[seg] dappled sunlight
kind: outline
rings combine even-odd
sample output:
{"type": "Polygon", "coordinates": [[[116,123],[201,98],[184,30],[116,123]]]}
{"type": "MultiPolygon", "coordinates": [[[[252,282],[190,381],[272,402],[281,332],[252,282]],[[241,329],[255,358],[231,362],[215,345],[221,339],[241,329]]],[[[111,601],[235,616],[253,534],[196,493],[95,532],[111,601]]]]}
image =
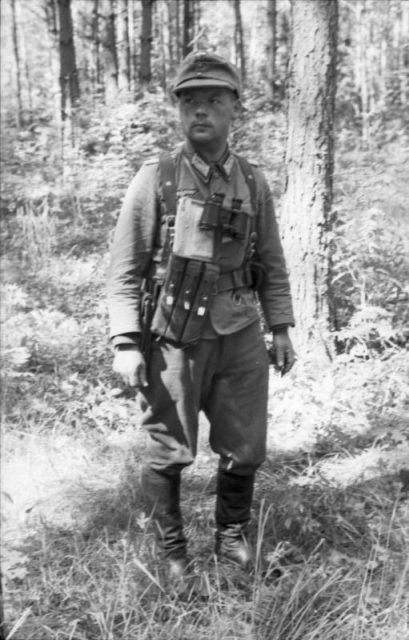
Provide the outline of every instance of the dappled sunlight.
{"type": "Polygon", "coordinates": [[[43,521],[63,526],[72,525],[72,515],[66,495],[72,488],[89,470],[91,462],[89,448],[69,436],[55,434],[47,437],[37,436],[27,434],[24,438],[7,436],[3,452],[1,478],[2,492],[5,497],[3,502],[4,516],[2,536],[6,542],[13,544],[19,541],[20,537],[31,533],[33,522],[43,521]]]}
{"type": "Polygon", "coordinates": [[[395,476],[397,484],[399,485],[399,471],[409,465],[409,437],[407,442],[396,444],[390,449],[374,446],[364,451],[353,454],[339,454],[317,462],[314,466],[309,468],[305,475],[300,475],[294,482],[300,485],[322,484],[324,487],[329,485],[343,487],[347,487],[354,484],[385,476],[395,476]]]}
{"type": "MultiPolygon", "coordinates": [[[[327,152],[316,155],[318,175],[330,174],[334,185],[327,184],[328,220],[312,230],[311,254],[318,234],[324,253],[316,252],[316,269],[331,255],[331,265],[324,289],[317,290],[316,327],[321,324],[319,305],[330,293],[338,330],[325,337],[338,354],[324,359],[313,342],[300,339],[302,321],[291,331],[298,357],[295,367],[284,378],[270,369],[267,456],[256,476],[249,535],[256,557],[254,572],[245,575],[214,560],[216,486],[219,457],[209,447],[209,423],[201,413],[197,458],[182,474],[181,505],[191,558],[202,590],[185,600],[163,590],[160,557],[140,488],[140,472],[147,444],[138,395],[112,371],[112,348],[108,339],[106,284],[114,228],[128,184],[142,164],[174,148],[181,138],[177,104],[168,98],[174,77],[170,68],[182,49],[182,1],[49,2],[42,18],[27,0],[0,3],[6,21],[1,48],[9,64],[2,77],[2,231],[1,344],[2,348],[1,527],[4,610],[10,640],[233,640],[402,640],[409,637],[409,320],[407,87],[405,83],[404,28],[409,16],[405,1],[366,0],[339,2],[338,87],[333,126],[335,165],[327,152]],[[74,33],[66,42],[76,46],[81,103],[67,114],[61,127],[58,62],[61,21],[54,30],[54,11],[72,6],[74,33]],[[141,84],[142,50],[137,45],[145,9],[152,9],[151,59],[151,82],[141,84]],[[111,73],[109,52],[117,54],[118,73],[111,73]],[[125,64],[129,66],[128,87],[123,87],[125,64]],[[108,89],[113,82],[119,84],[110,98],[108,89]]],[[[232,126],[230,146],[260,168],[270,185],[281,232],[287,224],[284,197],[295,165],[285,148],[297,137],[286,107],[291,91],[291,42],[299,43],[289,0],[221,2],[199,0],[195,5],[194,47],[204,45],[243,62],[243,110],[232,126]],[[243,32],[243,59],[231,27],[243,32]]],[[[294,247],[304,209],[297,200],[289,244],[290,256],[308,262],[294,247]]],[[[316,207],[320,193],[303,178],[316,207]]]]}

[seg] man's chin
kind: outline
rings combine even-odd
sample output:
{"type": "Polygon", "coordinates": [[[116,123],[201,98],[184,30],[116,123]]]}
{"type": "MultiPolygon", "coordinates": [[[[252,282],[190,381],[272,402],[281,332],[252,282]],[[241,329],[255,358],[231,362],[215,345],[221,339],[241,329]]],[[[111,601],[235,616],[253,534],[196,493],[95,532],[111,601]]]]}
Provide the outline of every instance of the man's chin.
{"type": "Polygon", "coordinates": [[[196,148],[207,147],[213,146],[213,139],[211,136],[201,135],[193,135],[188,138],[191,144],[196,148]]]}

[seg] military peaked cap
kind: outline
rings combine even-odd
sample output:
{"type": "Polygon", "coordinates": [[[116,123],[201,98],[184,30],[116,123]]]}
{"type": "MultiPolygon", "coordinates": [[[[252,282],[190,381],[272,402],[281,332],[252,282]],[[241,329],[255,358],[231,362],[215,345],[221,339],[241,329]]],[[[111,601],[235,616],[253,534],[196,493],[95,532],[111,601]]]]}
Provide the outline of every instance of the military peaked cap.
{"type": "Polygon", "coordinates": [[[222,87],[227,88],[236,93],[238,98],[240,95],[240,82],[239,75],[235,67],[224,58],[211,52],[197,51],[190,54],[182,61],[173,90],[177,96],[184,89],[207,87],[222,87]]]}

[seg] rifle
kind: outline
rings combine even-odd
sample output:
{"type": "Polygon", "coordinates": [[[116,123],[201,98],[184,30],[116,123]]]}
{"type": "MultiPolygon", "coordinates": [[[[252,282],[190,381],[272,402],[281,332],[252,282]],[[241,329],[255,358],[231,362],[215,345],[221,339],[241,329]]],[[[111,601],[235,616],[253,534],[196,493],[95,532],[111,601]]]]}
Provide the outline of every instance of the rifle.
{"type": "Polygon", "coordinates": [[[148,371],[150,362],[152,338],[151,327],[152,321],[156,308],[161,288],[161,285],[158,280],[151,278],[145,278],[142,284],[141,291],[140,315],[142,331],[141,332],[141,340],[140,347],[145,359],[147,371],[148,371]]]}

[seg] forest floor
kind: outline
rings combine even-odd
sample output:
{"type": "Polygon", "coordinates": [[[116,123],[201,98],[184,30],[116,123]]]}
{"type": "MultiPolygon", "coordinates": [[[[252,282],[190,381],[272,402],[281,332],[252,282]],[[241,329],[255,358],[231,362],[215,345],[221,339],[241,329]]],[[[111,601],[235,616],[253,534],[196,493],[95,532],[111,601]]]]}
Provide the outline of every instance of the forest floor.
{"type": "MultiPolygon", "coordinates": [[[[182,509],[201,587],[189,598],[163,592],[148,515],[144,513],[137,479],[144,448],[144,435],[138,425],[139,411],[133,392],[123,388],[111,369],[112,354],[108,345],[105,296],[109,233],[113,227],[120,195],[110,205],[110,182],[121,173],[115,194],[124,188],[132,170],[115,160],[115,149],[98,151],[91,161],[93,174],[84,162],[57,199],[43,198],[48,168],[38,169],[38,148],[33,153],[33,165],[22,168],[16,152],[5,179],[16,206],[6,214],[7,229],[2,232],[8,248],[3,261],[3,323],[2,540],[3,606],[9,640],[401,640],[409,636],[409,358],[402,337],[403,279],[409,267],[403,259],[409,234],[407,153],[393,138],[381,150],[359,151],[343,139],[337,167],[337,207],[344,218],[343,239],[350,249],[341,265],[351,275],[341,293],[361,299],[341,337],[347,347],[336,359],[317,368],[307,353],[285,379],[270,373],[268,458],[257,477],[252,535],[257,557],[255,572],[249,577],[216,565],[212,556],[216,460],[207,443],[207,423],[203,419],[198,459],[184,475],[182,509]],[[395,313],[375,300],[373,279],[383,280],[395,313]],[[392,245],[402,279],[391,273],[389,259],[392,245]],[[378,261],[374,272],[372,250],[378,261]],[[83,195],[92,183],[92,195],[83,195]]],[[[275,150],[254,145],[272,164],[265,169],[272,172],[282,150],[277,132],[275,150]]],[[[150,148],[149,134],[141,126],[140,145],[150,148]]],[[[260,118],[260,140],[269,141],[260,118]]],[[[279,194],[280,176],[272,186],[279,194]]]]}

